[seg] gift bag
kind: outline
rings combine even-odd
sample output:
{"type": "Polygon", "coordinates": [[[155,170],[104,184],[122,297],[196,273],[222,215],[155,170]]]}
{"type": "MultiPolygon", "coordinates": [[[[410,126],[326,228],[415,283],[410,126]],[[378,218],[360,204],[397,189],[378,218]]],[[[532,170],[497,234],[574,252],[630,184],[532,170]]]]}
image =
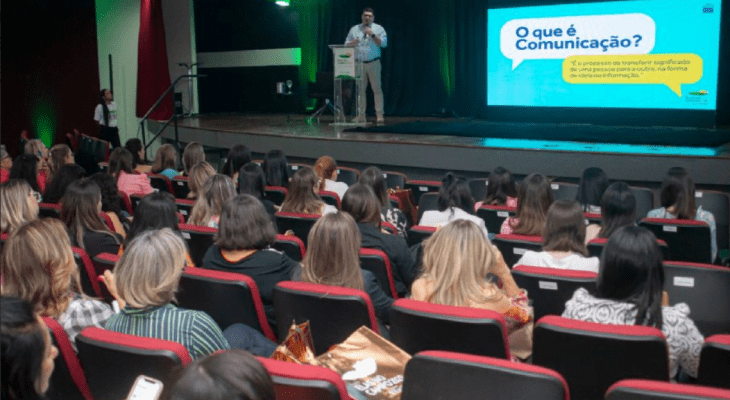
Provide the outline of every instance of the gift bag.
{"type": "Polygon", "coordinates": [[[316,364],[314,353],[314,348],[312,336],[308,321],[298,325],[294,323],[290,327],[286,338],[276,349],[270,358],[282,361],[300,364],[316,364]]]}
{"type": "Polygon", "coordinates": [[[389,196],[394,196],[398,198],[400,202],[400,208],[401,210],[409,220],[408,227],[418,224],[418,213],[416,205],[414,205],[411,189],[390,188],[388,191],[389,196]]]}
{"type": "Polygon", "coordinates": [[[403,385],[403,376],[406,364],[412,358],[408,354],[367,327],[363,326],[353,333],[342,343],[334,346],[327,352],[316,358],[318,364],[329,368],[340,374],[348,389],[348,393],[353,399],[362,400],[395,400],[400,399],[403,385]]]}

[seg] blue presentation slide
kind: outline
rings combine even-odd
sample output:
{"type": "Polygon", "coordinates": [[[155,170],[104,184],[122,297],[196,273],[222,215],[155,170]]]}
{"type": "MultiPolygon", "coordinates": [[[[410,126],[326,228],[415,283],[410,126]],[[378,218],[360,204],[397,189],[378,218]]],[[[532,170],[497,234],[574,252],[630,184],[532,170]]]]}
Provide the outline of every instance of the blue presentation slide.
{"type": "Polygon", "coordinates": [[[492,9],[488,10],[487,46],[488,60],[487,102],[489,106],[586,107],[716,110],[721,9],[721,0],[667,0],[663,1],[629,1],[492,9]]]}

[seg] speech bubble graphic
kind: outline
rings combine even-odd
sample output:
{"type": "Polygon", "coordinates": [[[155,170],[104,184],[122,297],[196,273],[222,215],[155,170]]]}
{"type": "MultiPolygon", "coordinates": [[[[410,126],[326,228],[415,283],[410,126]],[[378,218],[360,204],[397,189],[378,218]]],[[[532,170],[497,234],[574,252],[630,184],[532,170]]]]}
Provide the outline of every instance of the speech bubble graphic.
{"type": "Polygon", "coordinates": [[[500,48],[503,55],[512,60],[512,70],[525,60],[550,59],[563,59],[570,56],[581,55],[632,54],[647,54],[654,48],[656,26],[654,21],[650,16],[640,13],[619,14],[520,19],[510,20],[502,26],[500,33],[500,48]]]}
{"type": "Polygon", "coordinates": [[[681,84],[696,83],[703,75],[703,59],[695,54],[647,54],[645,55],[616,55],[588,56],[572,56],[565,59],[562,65],[562,73],[564,81],[574,84],[663,84],[670,88],[674,93],[681,97],[681,84]]]}

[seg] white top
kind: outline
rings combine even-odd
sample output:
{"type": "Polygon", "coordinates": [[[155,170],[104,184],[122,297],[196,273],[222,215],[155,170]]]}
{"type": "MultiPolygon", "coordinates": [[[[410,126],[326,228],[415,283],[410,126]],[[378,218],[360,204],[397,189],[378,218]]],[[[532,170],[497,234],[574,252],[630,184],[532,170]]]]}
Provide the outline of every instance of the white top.
{"type": "MultiPolygon", "coordinates": [[[[108,117],[109,121],[108,127],[117,127],[117,118],[116,111],[117,107],[115,103],[113,102],[107,105],[109,110],[109,115],[108,117]]],[[[104,120],[103,110],[101,104],[97,104],[94,114],[94,120],[98,122],[101,125],[107,126],[104,120]]]]}
{"type": "Polygon", "coordinates": [[[454,208],[456,207],[442,211],[433,210],[425,211],[418,225],[437,227],[445,225],[455,220],[469,220],[477,224],[487,238],[489,236],[483,219],[474,215],[472,215],[459,208],[454,208]]]}
{"type": "Polygon", "coordinates": [[[326,204],[323,210],[322,215],[330,213],[334,213],[338,212],[338,211],[337,207],[330,205],[328,205],[326,204]]]}
{"type": "Polygon", "coordinates": [[[540,267],[545,267],[580,271],[599,272],[599,261],[598,257],[585,257],[579,254],[572,254],[566,257],[559,259],[555,258],[546,251],[536,252],[527,250],[517,262],[516,265],[522,265],[540,267]]]}
{"type": "Polygon", "coordinates": [[[337,193],[341,201],[344,196],[345,192],[347,191],[349,187],[346,183],[333,181],[329,179],[325,179],[325,187],[323,190],[337,193]]]}

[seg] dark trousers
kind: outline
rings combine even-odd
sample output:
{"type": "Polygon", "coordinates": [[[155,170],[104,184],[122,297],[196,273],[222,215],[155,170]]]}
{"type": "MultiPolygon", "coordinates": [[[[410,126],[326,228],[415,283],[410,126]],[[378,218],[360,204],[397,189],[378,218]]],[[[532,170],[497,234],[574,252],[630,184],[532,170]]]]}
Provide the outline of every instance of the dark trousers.
{"type": "Polygon", "coordinates": [[[103,125],[99,125],[99,138],[109,142],[113,148],[121,147],[118,127],[108,127],[103,125]]]}

